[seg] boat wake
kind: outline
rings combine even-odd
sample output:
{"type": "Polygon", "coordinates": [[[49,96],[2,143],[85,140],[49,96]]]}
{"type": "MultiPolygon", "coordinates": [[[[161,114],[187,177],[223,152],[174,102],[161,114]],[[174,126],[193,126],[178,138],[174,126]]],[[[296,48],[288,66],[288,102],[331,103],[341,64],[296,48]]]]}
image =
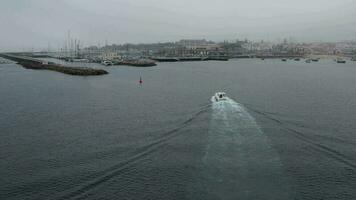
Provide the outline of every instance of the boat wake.
{"type": "Polygon", "coordinates": [[[342,139],[320,135],[316,136],[313,134],[307,134],[304,132],[310,131],[309,128],[299,124],[292,121],[283,120],[283,121],[274,116],[270,113],[262,111],[256,109],[248,108],[258,114],[263,116],[267,119],[276,123],[280,128],[285,130],[292,134],[296,138],[310,145],[310,148],[327,156],[353,169],[356,169],[356,164],[355,160],[351,158],[346,156],[337,150],[319,142],[321,139],[326,140],[326,139],[343,143],[347,145],[354,145],[342,139]]]}
{"type": "Polygon", "coordinates": [[[167,143],[171,140],[177,137],[181,134],[183,129],[187,127],[196,119],[201,115],[209,110],[210,110],[210,104],[203,106],[197,111],[174,128],[167,131],[163,131],[160,137],[145,145],[137,148],[137,150],[131,156],[124,160],[102,171],[87,176],[85,181],[76,187],[70,189],[63,195],[55,199],[85,199],[87,194],[91,191],[111,180],[124,175],[131,169],[135,169],[134,166],[143,164],[141,162],[146,159],[152,154],[158,151],[167,143]]]}
{"type": "Polygon", "coordinates": [[[203,193],[206,194],[206,199],[274,199],[289,199],[289,189],[286,178],[284,178],[282,166],[278,154],[271,146],[268,139],[263,133],[252,116],[247,111],[242,105],[227,97],[225,101],[212,102],[212,113],[210,127],[208,135],[208,142],[205,155],[203,159],[202,180],[204,189],[203,193]]]}

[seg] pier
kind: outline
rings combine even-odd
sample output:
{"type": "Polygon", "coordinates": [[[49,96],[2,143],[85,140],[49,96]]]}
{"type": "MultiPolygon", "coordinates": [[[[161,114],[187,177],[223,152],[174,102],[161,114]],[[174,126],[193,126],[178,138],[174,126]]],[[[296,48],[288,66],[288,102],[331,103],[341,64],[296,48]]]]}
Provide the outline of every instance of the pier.
{"type": "Polygon", "coordinates": [[[98,69],[82,67],[77,67],[63,66],[58,64],[52,63],[29,57],[16,55],[12,54],[0,54],[0,57],[2,57],[16,62],[22,66],[27,69],[42,70],[50,70],[60,72],[65,74],[81,76],[91,76],[108,74],[108,72],[102,69],[98,69]]]}

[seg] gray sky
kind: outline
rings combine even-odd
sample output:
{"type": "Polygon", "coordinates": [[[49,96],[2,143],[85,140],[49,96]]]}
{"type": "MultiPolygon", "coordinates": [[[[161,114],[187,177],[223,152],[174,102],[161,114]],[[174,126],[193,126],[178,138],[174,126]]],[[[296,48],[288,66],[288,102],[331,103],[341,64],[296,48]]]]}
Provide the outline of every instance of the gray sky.
{"type": "Polygon", "coordinates": [[[71,35],[83,41],[85,45],[105,43],[105,39],[110,43],[143,43],[173,41],[185,38],[203,38],[220,41],[226,39],[230,40],[238,38],[242,39],[246,38],[258,40],[262,39],[274,41],[286,37],[291,37],[299,41],[325,41],[356,40],[356,0],[0,0],[0,50],[20,50],[24,49],[46,47],[50,44],[53,49],[63,46],[68,30],[72,31],[71,35]]]}

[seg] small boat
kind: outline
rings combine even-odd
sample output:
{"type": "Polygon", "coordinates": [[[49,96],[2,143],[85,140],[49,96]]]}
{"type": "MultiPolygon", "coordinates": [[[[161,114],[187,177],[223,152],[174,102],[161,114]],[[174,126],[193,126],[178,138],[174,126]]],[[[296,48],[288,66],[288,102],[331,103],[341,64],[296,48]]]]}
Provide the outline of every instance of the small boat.
{"type": "Polygon", "coordinates": [[[309,63],[311,63],[312,60],[310,59],[308,59],[304,62],[309,63]]]}
{"type": "Polygon", "coordinates": [[[293,60],[297,61],[300,61],[300,58],[296,58],[293,60]]]}
{"type": "Polygon", "coordinates": [[[218,102],[222,101],[226,101],[227,99],[226,93],[222,92],[219,92],[215,93],[215,94],[212,99],[213,101],[218,102]]]}
{"type": "Polygon", "coordinates": [[[284,58],[284,59],[281,60],[285,62],[288,60],[284,58]]]}
{"type": "Polygon", "coordinates": [[[110,61],[103,61],[102,64],[106,66],[110,66],[114,64],[110,61]]]}
{"type": "Polygon", "coordinates": [[[317,62],[321,59],[319,58],[315,58],[311,59],[313,62],[317,62]]]}
{"type": "Polygon", "coordinates": [[[335,61],[338,63],[342,63],[342,64],[346,63],[346,60],[344,60],[340,58],[339,58],[335,61]]]}

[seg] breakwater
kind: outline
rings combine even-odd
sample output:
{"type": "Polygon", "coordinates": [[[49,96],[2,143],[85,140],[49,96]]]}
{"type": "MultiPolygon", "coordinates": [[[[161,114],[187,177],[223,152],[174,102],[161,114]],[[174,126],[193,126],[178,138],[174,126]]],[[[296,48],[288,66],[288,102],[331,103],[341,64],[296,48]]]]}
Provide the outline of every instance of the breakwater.
{"type": "Polygon", "coordinates": [[[128,59],[130,60],[126,60],[114,61],[113,64],[116,65],[124,65],[138,67],[150,67],[158,65],[155,62],[155,61],[147,59],[128,59]]]}
{"type": "Polygon", "coordinates": [[[20,56],[11,54],[0,54],[0,57],[2,57],[16,62],[22,66],[27,69],[42,70],[50,70],[60,72],[65,74],[81,76],[88,76],[101,75],[108,74],[108,72],[102,69],[98,69],[82,67],[76,67],[64,66],[57,64],[43,61],[29,57],[20,56]]]}
{"type": "Polygon", "coordinates": [[[228,61],[229,59],[229,57],[225,56],[210,56],[206,57],[153,57],[149,58],[158,62],[178,62],[195,61],[228,61]]]}

